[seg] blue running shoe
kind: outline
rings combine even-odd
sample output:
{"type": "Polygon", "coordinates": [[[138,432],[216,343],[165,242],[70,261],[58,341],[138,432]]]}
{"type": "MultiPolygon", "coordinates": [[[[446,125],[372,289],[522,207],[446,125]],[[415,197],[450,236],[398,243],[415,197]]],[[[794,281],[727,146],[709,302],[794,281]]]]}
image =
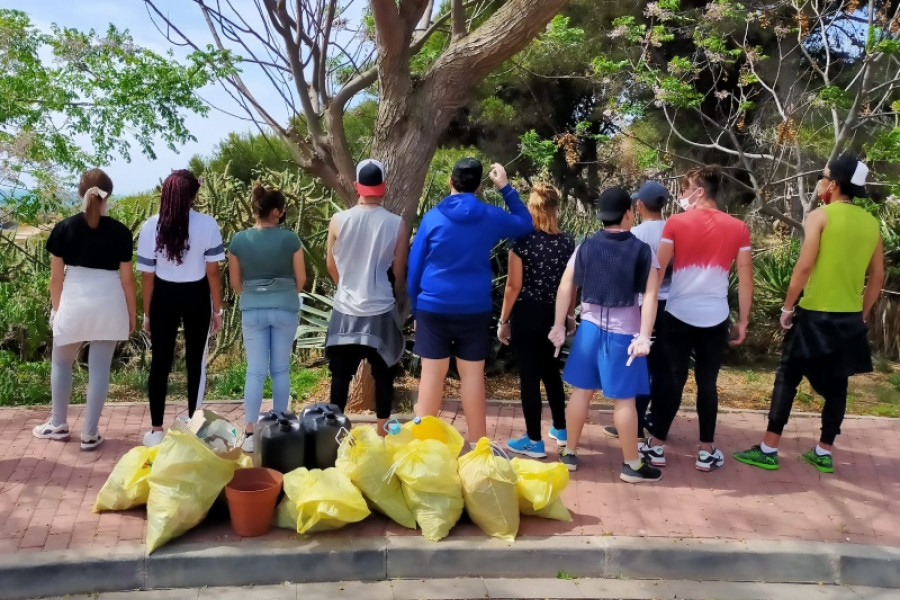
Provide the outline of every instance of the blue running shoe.
{"type": "Polygon", "coordinates": [[[528,435],[525,435],[517,439],[512,439],[507,442],[507,448],[513,452],[533,458],[544,458],[547,456],[543,440],[535,442],[529,439],[528,435]]]}
{"type": "Polygon", "coordinates": [[[567,444],[567,429],[557,429],[551,426],[549,430],[548,436],[552,439],[556,440],[559,447],[565,447],[567,444]]]}

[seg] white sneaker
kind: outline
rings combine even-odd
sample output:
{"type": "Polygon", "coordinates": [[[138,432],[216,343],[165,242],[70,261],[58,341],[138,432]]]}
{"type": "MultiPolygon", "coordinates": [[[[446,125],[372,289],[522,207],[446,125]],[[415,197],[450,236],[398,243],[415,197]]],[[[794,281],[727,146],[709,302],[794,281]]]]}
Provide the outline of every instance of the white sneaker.
{"type": "Polygon", "coordinates": [[[255,438],[253,434],[246,434],[246,436],[241,447],[244,452],[250,454],[254,453],[255,447],[255,438]]]}
{"type": "Polygon", "coordinates": [[[654,438],[648,437],[646,442],[639,442],[638,447],[639,453],[643,456],[644,460],[654,467],[666,467],[666,460],[664,450],[664,446],[660,444],[653,444],[654,438]]]}
{"type": "Polygon", "coordinates": [[[53,425],[52,421],[48,420],[47,422],[33,428],[32,432],[34,437],[42,439],[62,440],[66,440],[70,438],[70,432],[67,424],[57,425],[53,425]]]}
{"type": "Polygon", "coordinates": [[[144,446],[148,447],[152,447],[160,444],[165,436],[165,431],[153,431],[151,430],[144,435],[143,442],[144,446]]]}
{"type": "Polygon", "coordinates": [[[103,435],[102,437],[99,433],[93,436],[88,436],[82,435],[81,439],[81,443],[80,447],[82,451],[92,451],[99,447],[104,441],[103,435]]]}
{"type": "Polygon", "coordinates": [[[186,416],[182,415],[175,418],[175,424],[186,429],[190,426],[191,419],[186,416]]]}
{"type": "Polygon", "coordinates": [[[713,452],[709,452],[704,450],[700,450],[695,464],[695,468],[700,471],[707,472],[720,467],[724,466],[724,454],[719,450],[713,447],[713,452]]]}

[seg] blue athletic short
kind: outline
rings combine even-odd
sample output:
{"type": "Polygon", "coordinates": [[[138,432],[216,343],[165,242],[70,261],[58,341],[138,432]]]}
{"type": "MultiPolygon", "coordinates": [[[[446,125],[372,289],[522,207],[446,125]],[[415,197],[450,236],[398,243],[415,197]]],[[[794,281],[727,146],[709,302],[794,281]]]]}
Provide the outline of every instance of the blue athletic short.
{"type": "Polygon", "coordinates": [[[441,314],[418,310],[415,315],[416,323],[414,353],[422,358],[435,359],[442,359],[454,356],[463,360],[475,362],[485,360],[489,354],[491,343],[491,313],[467,314],[441,314]]]}
{"type": "Polygon", "coordinates": [[[577,331],[567,358],[563,374],[564,381],[575,387],[590,390],[602,390],[604,396],[611,399],[630,399],[643,394],[649,394],[649,380],[646,357],[635,357],[630,366],[626,366],[628,358],[627,350],[634,337],[630,335],[611,333],[588,321],[582,321],[577,331]]]}

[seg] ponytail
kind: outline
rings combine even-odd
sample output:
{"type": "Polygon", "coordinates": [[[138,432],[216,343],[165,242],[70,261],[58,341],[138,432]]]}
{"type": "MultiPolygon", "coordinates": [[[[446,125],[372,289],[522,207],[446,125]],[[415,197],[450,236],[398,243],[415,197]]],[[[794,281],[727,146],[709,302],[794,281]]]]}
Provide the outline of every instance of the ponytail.
{"type": "Polygon", "coordinates": [[[82,200],[82,208],[87,224],[92,228],[98,227],[101,216],[105,216],[104,202],[113,191],[112,181],[106,173],[100,169],[91,169],[83,174],[79,183],[78,192],[82,200]]]}

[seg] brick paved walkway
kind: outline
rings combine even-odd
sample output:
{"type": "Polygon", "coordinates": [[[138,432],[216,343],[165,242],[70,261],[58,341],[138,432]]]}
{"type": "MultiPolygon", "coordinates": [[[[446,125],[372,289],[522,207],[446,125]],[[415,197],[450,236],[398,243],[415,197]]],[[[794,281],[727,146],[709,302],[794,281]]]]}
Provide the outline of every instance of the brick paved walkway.
{"type": "MultiPolygon", "coordinates": [[[[693,468],[697,424],[693,413],[684,413],[676,420],[667,449],[669,464],[660,483],[635,486],[618,482],[621,456],[617,441],[603,437],[599,429],[612,421],[609,412],[593,411],[579,453],[581,464],[563,498],[575,518],[571,524],[523,517],[520,536],[605,535],[825,541],[900,546],[900,455],[890,453],[900,432],[900,420],[859,418],[847,420],[838,441],[835,475],[821,475],[797,457],[817,440],[818,419],[797,417],[788,424],[781,448],[782,469],[771,473],[734,462],[729,453],[759,442],[766,422],[759,413],[721,413],[716,440],[727,456],[725,468],[707,474],[693,468]]],[[[145,509],[96,515],[90,511],[96,495],[119,457],[139,443],[150,421],[146,404],[109,404],[104,411],[100,429],[108,439],[95,453],[79,451],[82,407],[72,407],[69,414],[73,435],[68,443],[34,439],[30,429],[47,418],[47,408],[0,408],[0,554],[142,543],[145,532],[145,509]]],[[[518,406],[488,406],[488,433],[500,443],[523,432],[524,424],[518,406]]],[[[221,507],[215,508],[203,525],[172,543],[236,541],[221,507]]],[[[374,514],[363,522],[323,536],[418,535],[374,514]]],[[[465,419],[456,402],[447,401],[442,415],[464,432],[465,419]]],[[[243,415],[240,403],[218,403],[206,405],[238,422],[243,415]]],[[[450,536],[481,536],[481,532],[469,522],[460,522],[450,536]]],[[[289,539],[297,535],[287,530],[272,530],[267,539],[289,539]]],[[[168,423],[184,405],[170,408],[168,423]]]]}

